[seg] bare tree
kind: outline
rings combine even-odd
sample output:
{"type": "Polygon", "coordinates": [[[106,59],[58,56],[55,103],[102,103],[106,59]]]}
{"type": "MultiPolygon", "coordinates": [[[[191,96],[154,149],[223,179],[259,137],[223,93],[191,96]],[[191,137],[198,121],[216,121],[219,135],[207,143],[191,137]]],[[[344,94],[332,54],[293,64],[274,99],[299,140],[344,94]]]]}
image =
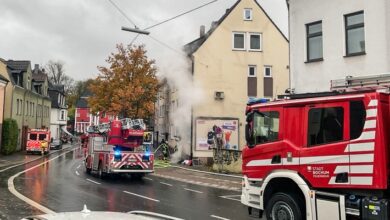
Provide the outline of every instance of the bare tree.
{"type": "Polygon", "coordinates": [[[47,70],[49,75],[49,80],[54,84],[60,84],[64,85],[66,94],[70,91],[71,91],[74,85],[74,81],[72,78],[65,74],[64,65],[64,63],[60,61],[56,61],[50,60],[46,65],[47,70]]]}

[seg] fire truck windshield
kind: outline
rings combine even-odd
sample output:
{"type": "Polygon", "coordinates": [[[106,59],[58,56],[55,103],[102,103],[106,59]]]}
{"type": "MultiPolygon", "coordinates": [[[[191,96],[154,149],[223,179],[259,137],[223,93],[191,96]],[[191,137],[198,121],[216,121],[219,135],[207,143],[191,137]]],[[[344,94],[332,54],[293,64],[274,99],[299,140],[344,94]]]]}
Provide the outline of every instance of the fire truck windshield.
{"type": "Polygon", "coordinates": [[[46,138],[46,134],[39,134],[39,140],[45,140],[46,138]]]}

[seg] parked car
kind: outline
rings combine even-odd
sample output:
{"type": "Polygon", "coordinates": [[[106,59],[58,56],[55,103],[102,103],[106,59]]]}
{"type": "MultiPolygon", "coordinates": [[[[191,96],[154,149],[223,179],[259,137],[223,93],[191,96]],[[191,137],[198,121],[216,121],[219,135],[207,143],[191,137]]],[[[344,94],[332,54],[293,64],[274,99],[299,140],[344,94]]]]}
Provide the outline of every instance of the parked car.
{"type": "Polygon", "coordinates": [[[58,149],[56,150],[61,149],[62,149],[62,141],[59,139],[54,139],[51,144],[50,148],[53,149],[58,149]]]}

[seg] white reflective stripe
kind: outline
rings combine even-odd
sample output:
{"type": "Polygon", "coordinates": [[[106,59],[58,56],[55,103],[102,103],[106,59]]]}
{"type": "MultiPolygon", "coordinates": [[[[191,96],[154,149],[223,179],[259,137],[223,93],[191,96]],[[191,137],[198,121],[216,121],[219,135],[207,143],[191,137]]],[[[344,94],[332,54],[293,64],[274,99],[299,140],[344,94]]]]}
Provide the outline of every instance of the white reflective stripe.
{"type": "Polygon", "coordinates": [[[374,100],[370,100],[368,107],[369,106],[370,107],[379,105],[378,104],[378,100],[376,99],[372,99],[374,100]]]}
{"type": "Polygon", "coordinates": [[[348,184],[350,184],[350,180],[351,182],[350,178],[352,177],[349,177],[347,182],[337,183],[336,182],[336,177],[334,176],[332,177],[331,177],[328,183],[329,184],[335,185],[339,184],[343,185],[348,184]]]}
{"type": "Polygon", "coordinates": [[[373,177],[364,177],[352,176],[354,177],[350,177],[350,180],[351,184],[362,185],[372,185],[373,177]]]}
{"type": "MultiPolygon", "coordinates": [[[[297,162],[297,159],[292,162],[284,162],[288,160],[285,158],[283,158],[283,163],[286,163],[283,165],[295,165],[302,164],[300,165],[311,164],[325,164],[346,163],[350,163],[348,162],[354,163],[373,162],[374,155],[372,154],[356,154],[354,155],[341,155],[322,156],[310,157],[304,157],[300,158],[300,163],[297,162]]],[[[280,164],[271,164],[272,159],[265,159],[261,160],[253,160],[249,162],[248,162],[246,166],[269,166],[282,165],[280,164]]]]}
{"type": "Polygon", "coordinates": [[[375,142],[369,142],[367,143],[357,143],[349,144],[346,148],[344,152],[350,152],[367,151],[374,151],[375,142]]]}
{"type": "Polygon", "coordinates": [[[358,139],[359,140],[371,140],[375,138],[375,131],[364,131],[358,139]]]}
{"type": "Polygon", "coordinates": [[[376,117],[377,115],[377,109],[367,109],[366,111],[366,115],[367,119],[369,117],[376,117]]]}
{"type": "Polygon", "coordinates": [[[272,159],[265,159],[261,160],[253,160],[249,162],[248,162],[246,166],[262,166],[277,165],[275,164],[271,164],[272,159]]]}
{"type": "Polygon", "coordinates": [[[283,165],[299,165],[299,158],[291,158],[292,161],[290,163],[287,158],[283,158],[282,161],[283,165]]]}
{"type": "Polygon", "coordinates": [[[376,128],[376,120],[366,120],[365,122],[364,129],[367,129],[376,128]]]}
{"type": "Polygon", "coordinates": [[[349,166],[337,166],[334,172],[334,174],[343,173],[349,173],[349,166]]]}
{"type": "Polygon", "coordinates": [[[372,174],[373,172],[373,165],[351,165],[350,167],[352,175],[353,174],[372,174]]]}
{"type": "Polygon", "coordinates": [[[353,155],[354,154],[350,155],[350,161],[351,163],[368,162],[373,162],[374,160],[374,154],[357,154],[353,155]]]}
{"type": "Polygon", "coordinates": [[[353,165],[349,166],[347,165],[345,166],[337,166],[334,172],[334,174],[343,173],[360,174],[372,174],[373,172],[373,165],[353,165]]]}
{"type": "Polygon", "coordinates": [[[344,185],[348,184],[361,185],[372,185],[372,183],[373,177],[363,177],[353,176],[348,178],[348,182],[338,183],[336,183],[336,177],[331,177],[328,184],[333,185],[344,185]]]}
{"type": "Polygon", "coordinates": [[[300,158],[300,164],[324,164],[343,163],[348,163],[349,161],[349,156],[347,155],[334,155],[330,156],[326,156],[308,157],[304,157],[300,158]]]}

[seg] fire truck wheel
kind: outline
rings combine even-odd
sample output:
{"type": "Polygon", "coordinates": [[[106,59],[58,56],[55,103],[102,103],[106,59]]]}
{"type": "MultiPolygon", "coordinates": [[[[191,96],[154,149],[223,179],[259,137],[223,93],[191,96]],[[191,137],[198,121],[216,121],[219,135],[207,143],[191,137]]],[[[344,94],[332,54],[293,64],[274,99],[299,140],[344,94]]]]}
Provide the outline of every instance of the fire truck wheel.
{"type": "Polygon", "coordinates": [[[268,202],[267,206],[266,207],[266,213],[267,219],[274,220],[299,220],[303,219],[301,207],[297,198],[299,197],[297,196],[293,196],[289,194],[278,192],[280,193],[275,193],[268,202]]]}

